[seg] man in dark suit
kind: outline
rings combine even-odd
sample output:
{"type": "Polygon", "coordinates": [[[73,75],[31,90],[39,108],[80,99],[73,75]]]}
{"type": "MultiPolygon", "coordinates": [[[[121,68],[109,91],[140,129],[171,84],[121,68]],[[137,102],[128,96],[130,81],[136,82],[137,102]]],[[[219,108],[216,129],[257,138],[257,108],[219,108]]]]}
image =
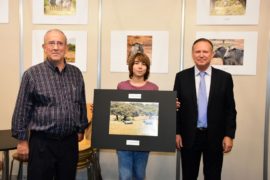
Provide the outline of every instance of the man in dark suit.
{"type": "Polygon", "coordinates": [[[233,83],[232,76],[228,73],[210,66],[210,63],[213,56],[213,45],[210,40],[204,38],[200,38],[193,43],[192,50],[192,55],[195,65],[194,67],[184,70],[176,74],[174,89],[177,93],[177,97],[181,104],[181,106],[177,112],[176,147],[181,150],[183,180],[196,180],[198,176],[201,156],[203,156],[203,161],[204,167],[203,169],[205,180],[220,180],[223,160],[223,153],[227,153],[230,152],[233,146],[233,140],[235,136],[236,126],[236,113],[233,89],[233,83]],[[205,99],[202,101],[200,93],[201,89],[199,86],[204,81],[205,99]],[[206,104],[205,113],[203,112],[201,102],[206,104]],[[201,79],[200,72],[204,75],[204,80],[201,79]]]}

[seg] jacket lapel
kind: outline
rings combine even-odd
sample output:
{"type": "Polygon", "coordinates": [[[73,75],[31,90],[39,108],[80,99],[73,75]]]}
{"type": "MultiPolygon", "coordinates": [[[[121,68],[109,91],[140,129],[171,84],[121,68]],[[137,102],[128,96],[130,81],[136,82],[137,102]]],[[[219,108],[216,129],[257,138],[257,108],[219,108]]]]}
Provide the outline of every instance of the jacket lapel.
{"type": "Polygon", "coordinates": [[[218,83],[218,79],[217,77],[215,68],[212,67],[212,72],[211,79],[210,88],[208,102],[208,108],[211,103],[212,101],[212,99],[214,96],[215,92],[217,89],[216,87],[218,83]]]}
{"type": "Polygon", "coordinates": [[[187,81],[191,83],[188,83],[190,87],[189,88],[192,92],[191,91],[192,96],[192,100],[195,108],[196,106],[197,108],[197,99],[196,90],[195,75],[195,70],[193,66],[189,72],[190,74],[191,75],[187,76],[191,78],[187,81]]]}

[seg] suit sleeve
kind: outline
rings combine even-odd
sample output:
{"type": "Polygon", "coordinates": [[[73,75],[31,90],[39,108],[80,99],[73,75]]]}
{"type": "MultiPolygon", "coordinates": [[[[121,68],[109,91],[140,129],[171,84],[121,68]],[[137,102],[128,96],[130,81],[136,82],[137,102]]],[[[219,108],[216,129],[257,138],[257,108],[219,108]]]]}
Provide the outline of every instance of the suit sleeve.
{"type": "Polygon", "coordinates": [[[236,125],[236,116],[237,112],[235,108],[235,103],[233,89],[233,82],[232,77],[230,74],[227,79],[228,85],[227,84],[226,99],[226,105],[225,109],[226,113],[226,123],[225,132],[225,136],[230,136],[228,137],[234,138],[235,137],[236,125]]]}

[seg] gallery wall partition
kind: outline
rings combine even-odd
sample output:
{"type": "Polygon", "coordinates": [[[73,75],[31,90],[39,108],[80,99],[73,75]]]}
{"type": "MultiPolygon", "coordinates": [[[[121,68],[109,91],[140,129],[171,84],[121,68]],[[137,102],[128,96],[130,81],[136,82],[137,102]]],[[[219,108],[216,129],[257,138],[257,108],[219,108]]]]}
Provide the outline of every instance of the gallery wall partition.
{"type": "Polygon", "coordinates": [[[135,46],[139,46],[143,47],[145,53],[150,57],[151,63],[151,69],[150,80],[157,82],[161,89],[172,89],[172,86],[175,73],[179,70],[179,62],[170,64],[170,60],[172,62],[179,61],[179,51],[181,19],[181,1],[171,0],[173,1],[166,2],[146,1],[148,2],[140,1],[134,2],[129,0],[125,1],[118,0],[115,1],[108,0],[103,2],[102,9],[103,9],[102,18],[102,48],[102,73],[103,77],[101,81],[101,88],[116,88],[117,82],[128,78],[127,59],[130,54],[132,49],[135,49],[135,46]],[[162,83],[164,79],[167,83],[166,84],[162,83]]]}
{"type": "MultiPolygon", "coordinates": [[[[151,61],[150,74],[149,80],[154,82],[159,86],[160,90],[172,90],[175,73],[179,71],[180,57],[180,50],[181,26],[182,28],[181,17],[182,1],[174,0],[166,1],[156,1],[152,0],[148,1],[138,0],[140,1],[125,0],[104,0],[102,3],[102,15],[101,21],[102,25],[101,34],[101,89],[116,89],[117,83],[128,79],[128,74],[127,60],[129,56],[138,51],[146,53],[149,57],[151,61]]],[[[148,179],[176,179],[176,157],[175,153],[151,152],[150,155],[147,176],[148,179]],[[164,168],[169,166],[172,168],[164,168]]],[[[104,179],[117,179],[118,176],[116,151],[108,149],[102,149],[100,152],[100,164],[104,171],[104,179]],[[108,158],[111,161],[108,163],[108,158]]]]}
{"type": "MultiPolygon", "coordinates": [[[[267,34],[263,11],[266,1],[209,1],[205,0],[203,1],[197,0],[195,5],[196,7],[196,15],[194,18],[195,28],[193,28],[196,38],[203,37],[209,38],[213,42],[214,46],[215,55],[212,61],[212,65],[218,68],[229,72],[233,75],[237,114],[237,127],[233,150],[224,156],[224,160],[222,177],[225,179],[239,179],[241,178],[252,179],[256,178],[263,179],[263,159],[265,158],[263,154],[264,126],[265,119],[264,116],[264,109],[266,86],[267,58],[266,54],[267,50],[264,46],[265,41],[261,38],[267,34]],[[239,58],[234,57],[234,62],[229,60],[233,51],[238,51],[239,58]],[[254,86],[262,88],[260,92],[253,90],[254,86]],[[248,145],[251,139],[256,139],[251,147],[248,145]],[[223,57],[220,53],[224,48],[227,53],[223,57]],[[249,167],[252,162],[254,167],[249,167]],[[238,167],[239,168],[233,169],[232,166],[238,167]],[[250,135],[248,132],[252,132],[250,135]]],[[[192,25],[193,21],[187,22],[192,25]]]]}

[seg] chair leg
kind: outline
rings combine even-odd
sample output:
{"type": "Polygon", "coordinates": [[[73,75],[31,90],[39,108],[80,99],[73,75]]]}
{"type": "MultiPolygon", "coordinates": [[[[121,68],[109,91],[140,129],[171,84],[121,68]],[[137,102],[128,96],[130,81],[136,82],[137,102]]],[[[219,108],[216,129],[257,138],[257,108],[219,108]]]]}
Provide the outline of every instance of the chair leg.
{"type": "Polygon", "coordinates": [[[11,164],[10,172],[9,179],[11,179],[12,175],[13,167],[14,159],[12,159],[11,164]]]}
{"type": "Polygon", "coordinates": [[[23,166],[22,167],[23,163],[23,162],[20,161],[19,164],[19,168],[18,173],[17,180],[22,180],[23,176],[23,168],[22,170],[23,166]]]}

